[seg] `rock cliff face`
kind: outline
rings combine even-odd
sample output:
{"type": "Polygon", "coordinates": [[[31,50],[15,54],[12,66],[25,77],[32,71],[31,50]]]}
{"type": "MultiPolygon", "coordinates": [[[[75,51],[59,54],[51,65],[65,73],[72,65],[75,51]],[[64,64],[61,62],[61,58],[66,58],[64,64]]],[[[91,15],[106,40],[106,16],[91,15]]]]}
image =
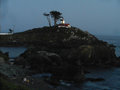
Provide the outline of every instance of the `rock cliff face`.
{"type": "Polygon", "coordinates": [[[116,58],[114,46],[107,43],[103,41],[98,40],[96,37],[87,32],[86,32],[74,27],[70,28],[65,28],[49,27],[45,27],[43,28],[38,28],[26,31],[22,33],[18,33],[13,35],[12,39],[16,41],[17,42],[21,42],[27,45],[28,46],[32,46],[32,48],[31,48],[26,51],[16,59],[16,64],[19,64],[29,68],[36,71],[37,72],[47,72],[54,73],[52,74],[56,76],[55,77],[60,79],[75,80],[84,79],[82,75],[83,75],[83,67],[90,66],[96,66],[111,65],[116,62],[116,58]]]}

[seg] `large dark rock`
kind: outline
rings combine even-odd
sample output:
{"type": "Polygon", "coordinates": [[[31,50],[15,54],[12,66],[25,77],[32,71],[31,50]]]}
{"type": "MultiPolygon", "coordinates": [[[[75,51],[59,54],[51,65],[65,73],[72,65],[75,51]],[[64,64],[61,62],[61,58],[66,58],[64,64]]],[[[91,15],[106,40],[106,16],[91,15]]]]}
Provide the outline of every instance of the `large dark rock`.
{"type": "Polygon", "coordinates": [[[14,34],[13,36],[13,40],[15,40],[17,42],[23,42],[25,45],[33,47],[26,51],[21,55],[17,58],[15,63],[18,64],[25,66],[23,67],[28,67],[32,70],[34,70],[37,72],[48,72],[53,73],[54,78],[56,79],[73,80],[78,82],[84,79],[84,71],[83,67],[90,66],[101,66],[110,65],[116,62],[116,58],[114,46],[107,43],[103,41],[99,40],[94,36],[87,32],[85,32],[77,28],[71,27],[73,28],[65,28],[49,27],[46,27],[42,28],[38,28],[20,33],[14,34]]]}
{"type": "Polygon", "coordinates": [[[16,64],[20,64],[24,66],[25,67],[29,67],[29,68],[38,72],[51,72],[51,69],[54,67],[58,66],[62,64],[62,60],[60,56],[54,53],[52,53],[45,51],[38,51],[30,50],[32,51],[27,50],[24,55],[23,53],[20,57],[16,58],[15,64],[16,62],[16,64]]]}

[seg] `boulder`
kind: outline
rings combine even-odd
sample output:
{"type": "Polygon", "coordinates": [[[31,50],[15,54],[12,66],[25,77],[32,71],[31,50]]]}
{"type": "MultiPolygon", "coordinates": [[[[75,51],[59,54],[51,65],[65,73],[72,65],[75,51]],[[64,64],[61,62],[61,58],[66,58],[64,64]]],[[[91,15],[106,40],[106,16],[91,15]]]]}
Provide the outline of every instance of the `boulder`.
{"type": "Polygon", "coordinates": [[[20,57],[16,58],[15,63],[15,64],[19,64],[24,65],[24,67],[28,66],[31,68],[29,69],[36,70],[38,72],[46,72],[46,71],[50,72],[50,68],[57,66],[58,66],[62,63],[61,60],[62,60],[60,56],[54,53],[52,53],[45,51],[37,51],[32,53],[31,51],[27,51],[27,53],[24,53],[26,54],[25,57],[23,53],[23,57],[22,54],[20,57]]]}

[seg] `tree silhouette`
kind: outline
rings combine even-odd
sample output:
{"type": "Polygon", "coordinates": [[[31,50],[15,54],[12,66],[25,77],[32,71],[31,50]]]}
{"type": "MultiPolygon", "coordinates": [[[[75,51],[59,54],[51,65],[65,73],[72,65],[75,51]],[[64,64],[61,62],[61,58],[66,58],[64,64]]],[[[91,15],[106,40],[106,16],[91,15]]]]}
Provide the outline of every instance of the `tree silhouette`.
{"type": "Polygon", "coordinates": [[[49,15],[50,17],[50,14],[45,13],[42,15],[46,16],[50,27],[51,27],[51,23],[50,19],[49,15]]]}
{"type": "Polygon", "coordinates": [[[54,20],[54,24],[55,26],[57,22],[61,17],[62,13],[61,13],[58,11],[51,11],[50,14],[51,16],[54,20]]]}

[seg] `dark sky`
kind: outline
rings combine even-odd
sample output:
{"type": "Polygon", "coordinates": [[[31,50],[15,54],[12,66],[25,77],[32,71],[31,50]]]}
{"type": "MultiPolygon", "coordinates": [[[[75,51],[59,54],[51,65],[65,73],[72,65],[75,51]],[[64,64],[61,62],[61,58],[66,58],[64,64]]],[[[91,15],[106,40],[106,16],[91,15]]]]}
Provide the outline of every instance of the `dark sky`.
{"type": "Polygon", "coordinates": [[[1,16],[0,20],[3,32],[7,32],[8,29],[13,27],[14,24],[15,26],[15,31],[18,32],[37,27],[42,27],[48,25],[46,18],[43,15],[44,12],[49,12],[52,10],[57,10],[61,12],[67,23],[69,23],[73,26],[80,28],[89,32],[93,34],[104,35],[120,35],[120,0],[0,0],[0,16],[1,16]]]}

